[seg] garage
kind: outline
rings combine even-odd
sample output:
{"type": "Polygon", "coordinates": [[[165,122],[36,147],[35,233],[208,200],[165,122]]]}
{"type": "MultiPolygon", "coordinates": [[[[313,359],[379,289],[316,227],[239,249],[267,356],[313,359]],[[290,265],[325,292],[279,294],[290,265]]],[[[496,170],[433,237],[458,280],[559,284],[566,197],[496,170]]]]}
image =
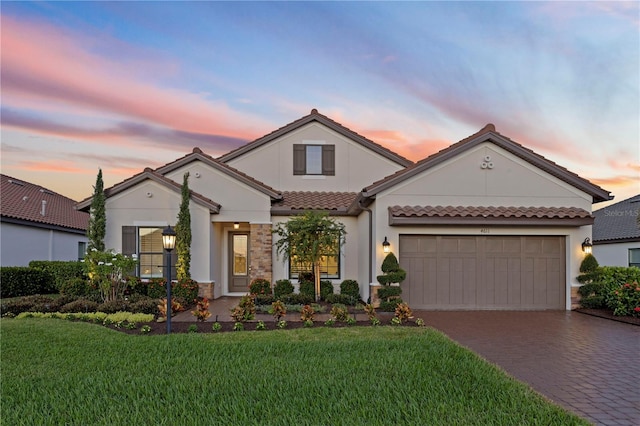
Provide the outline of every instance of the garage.
{"type": "Polygon", "coordinates": [[[516,236],[400,235],[400,264],[407,272],[407,278],[401,285],[403,289],[402,298],[414,309],[449,310],[565,310],[565,236],[516,236]]]}

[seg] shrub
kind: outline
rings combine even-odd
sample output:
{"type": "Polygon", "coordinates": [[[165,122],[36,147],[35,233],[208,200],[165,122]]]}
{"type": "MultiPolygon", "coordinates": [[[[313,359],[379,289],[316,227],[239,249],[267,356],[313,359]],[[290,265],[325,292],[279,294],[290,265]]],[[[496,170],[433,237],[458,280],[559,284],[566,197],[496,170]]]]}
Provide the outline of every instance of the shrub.
{"type": "MultiPolygon", "coordinates": [[[[173,316],[177,313],[185,310],[182,303],[178,300],[172,298],[171,303],[171,316],[173,316]]],[[[159,311],[159,316],[166,318],[167,314],[167,300],[168,299],[164,298],[159,300],[157,307],[159,311]]]]}
{"type": "MultiPolygon", "coordinates": [[[[166,296],[166,280],[163,278],[151,278],[146,283],[146,293],[150,298],[157,299],[162,298],[166,296]]],[[[142,283],[144,287],[145,283],[142,283]]]]}
{"type": "Polygon", "coordinates": [[[600,309],[606,307],[605,300],[605,295],[607,291],[607,287],[601,284],[597,283],[589,283],[585,284],[578,288],[578,293],[581,297],[580,302],[581,307],[589,309],[600,309]]]}
{"type": "Polygon", "coordinates": [[[94,293],[95,289],[92,287],[87,279],[83,278],[76,277],[68,280],[63,283],[59,285],[59,291],[61,294],[73,296],[85,296],[94,293]]]}
{"type": "Polygon", "coordinates": [[[214,332],[218,332],[222,330],[222,325],[218,322],[216,322],[212,324],[212,331],[214,332]]]}
{"type": "Polygon", "coordinates": [[[382,264],[381,269],[384,274],[377,277],[378,282],[383,285],[387,285],[391,283],[399,283],[403,281],[406,277],[406,272],[400,266],[396,257],[393,253],[388,253],[385,257],[382,264]]]}
{"type": "Polygon", "coordinates": [[[103,304],[98,305],[97,309],[98,311],[108,313],[106,314],[115,313],[121,311],[130,311],[130,305],[129,301],[122,299],[117,299],[119,300],[114,300],[102,303],[103,304]]]}
{"type": "Polygon", "coordinates": [[[272,294],[270,281],[260,278],[256,278],[250,283],[249,290],[252,295],[270,295],[272,294]]]}
{"type": "Polygon", "coordinates": [[[310,296],[305,294],[291,294],[280,297],[283,303],[290,304],[309,304],[314,302],[314,296],[310,296]]]}
{"type": "Polygon", "coordinates": [[[255,297],[255,301],[256,305],[269,305],[273,303],[275,299],[274,296],[270,295],[258,295],[255,297]]]}
{"type": "Polygon", "coordinates": [[[276,301],[272,303],[272,307],[270,313],[273,315],[276,322],[281,320],[286,314],[287,310],[285,304],[280,301],[276,301]]]}
{"type": "Polygon", "coordinates": [[[274,295],[275,299],[280,299],[282,296],[292,294],[294,293],[294,287],[290,280],[286,279],[277,280],[274,287],[274,295]]]}
{"type": "Polygon", "coordinates": [[[153,299],[145,296],[133,302],[130,303],[130,308],[131,312],[138,313],[142,313],[155,315],[159,315],[158,303],[158,299],[153,299]]]}
{"type": "Polygon", "coordinates": [[[640,285],[637,281],[633,283],[625,283],[611,293],[607,299],[607,305],[614,310],[613,314],[617,316],[625,316],[630,315],[640,317],[640,285]]]}
{"type": "Polygon", "coordinates": [[[340,322],[346,322],[349,317],[349,314],[347,309],[345,305],[339,304],[334,304],[331,309],[330,314],[334,319],[335,321],[340,322]]]}
{"type": "Polygon", "coordinates": [[[378,296],[382,299],[387,299],[393,297],[399,296],[403,292],[402,291],[401,287],[397,286],[384,286],[379,288],[378,289],[378,296]]]}
{"type": "Polygon", "coordinates": [[[233,327],[233,331],[242,331],[244,330],[244,326],[242,322],[236,322],[233,327]]]}
{"type": "Polygon", "coordinates": [[[231,311],[231,317],[237,322],[242,322],[252,320],[255,318],[256,311],[255,306],[253,299],[250,295],[244,295],[241,299],[238,305],[234,307],[231,311]]]}
{"type": "Polygon", "coordinates": [[[69,281],[80,278],[86,278],[83,268],[82,262],[78,261],[49,261],[37,260],[29,262],[29,268],[38,269],[49,273],[53,281],[51,285],[55,292],[60,291],[62,286],[69,281]]]}
{"type": "Polygon", "coordinates": [[[190,324],[188,328],[188,333],[196,333],[198,332],[198,328],[196,324],[190,324]]]}
{"type": "Polygon", "coordinates": [[[266,323],[265,325],[264,321],[261,320],[256,323],[256,330],[260,331],[262,330],[266,330],[266,323]]]}
{"type": "Polygon", "coordinates": [[[197,299],[196,305],[196,309],[192,313],[198,321],[204,322],[208,318],[209,318],[211,314],[209,311],[209,302],[207,298],[197,299]]]}
{"type": "Polygon", "coordinates": [[[187,305],[191,305],[197,300],[199,287],[198,283],[194,280],[187,278],[178,281],[177,283],[172,283],[172,294],[177,298],[181,298],[185,301],[187,305]]]}
{"type": "Polygon", "coordinates": [[[299,294],[311,297],[313,301],[314,299],[315,301],[315,285],[313,281],[304,280],[300,282],[300,287],[299,294]]]}
{"type": "Polygon", "coordinates": [[[321,281],[320,282],[320,292],[321,300],[325,300],[325,302],[328,295],[334,294],[334,288],[332,282],[329,280],[323,280],[321,281]]]}
{"type": "Polygon", "coordinates": [[[350,295],[340,294],[330,294],[332,295],[328,295],[326,301],[331,304],[342,304],[346,305],[353,306],[357,303],[357,299],[350,295]]]}
{"type": "Polygon", "coordinates": [[[372,319],[376,318],[376,314],[375,307],[371,304],[367,304],[364,306],[364,310],[369,320],[374,320],[372,319]]]}
{"type": "Polygon", "coordinates": [[[402,302],[404,303],[399,303],[396,307],[394,315],[395,315],[395,317],[399,319],[400,323],[402,323],[406,322],[411,318],[413,318],[412,311],[408,305],[409,304],[402,302]]]}
{"type": "Polygon", "coordinates": [[[396,307],[401,303],[402,303],[402,299],[398,298],[394,299],[393,299],[386,301],[381,301],[380,305],[379,310],[385,312],[395,312],[396,307]]]}
{"type": "Polygon", "coordinates": [[[582,261],[579,269],[581,273],[588,273],[595,272],[599,266],[599,265],[594,255],[590,253],[584,257],[583,261],[582,261]]]}
{"type": "Polygon", "coordinates": [[[52,275],[48,272],[38,269],[26,267],[0,267],[0,297],[5,298],[25,296],[37,294],[49,294],[57,292],[52,275]]]}
{"type": "Polygon", "coordinates": [[[308,305],[304,305],[300,312],[301,314],[301,321],[305,322],[309,321],[313,322],[315,311],[312,306],[308,305]]]}
{"type": "Polygon", "coordinates": [[[79,299],[72,302],[68,303],[61,307],[59,311],[62,313],[67,313],[90,312],[97,312],[99,307],[98,303],[85,299],[79,299]]]}
{"type": "Polygon", "coordinates": [[[340,294],[347,295],[351,296],[357,300],[360,296],[360,290],[358,282],[354,280],[347,279],[343,281],[340,285],[340,294]]]}

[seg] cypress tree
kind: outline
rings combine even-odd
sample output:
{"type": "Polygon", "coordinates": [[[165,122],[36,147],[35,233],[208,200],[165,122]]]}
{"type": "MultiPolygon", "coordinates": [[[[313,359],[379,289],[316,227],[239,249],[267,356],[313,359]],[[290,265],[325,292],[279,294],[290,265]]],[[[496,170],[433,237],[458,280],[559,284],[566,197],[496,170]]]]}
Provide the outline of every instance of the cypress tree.
{"type": "Polygon", "coordinates": [[[105,200],[104,187],[101,168],[99,170],[97,177],[90,209],[90,217],[87,231],[88,245],[88,250],[91,251],[94,249],[100,251],[105,251],[105,245],[104,240],[106,232],[106,221],[105,200]]]}
{"type": "Polygon", "coordinates": [[[192,238],[191,227],[191,220],[189,208],[190,198],[190,192],[188,184],[189,173],[184,173],[182,189],[182,199],[178,216],[178,220],[176,226],[176,251],[177,255],[176,270],[176,276],[179,281],[186,280],[191,278],[190,271],[190,247],[192,238]]]}

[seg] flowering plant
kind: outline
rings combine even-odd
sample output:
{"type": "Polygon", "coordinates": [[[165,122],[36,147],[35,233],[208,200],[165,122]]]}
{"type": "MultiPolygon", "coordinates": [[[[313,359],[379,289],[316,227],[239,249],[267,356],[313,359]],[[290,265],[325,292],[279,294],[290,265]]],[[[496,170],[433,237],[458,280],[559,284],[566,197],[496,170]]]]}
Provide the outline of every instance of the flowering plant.
{"type": "Polygon", "coordinates": [[[91,282],[99,291],[103,301],[107,302],[124,298],[125,291],[128,287],[128,280],[125,278],[127,274],[134,271],[138,261],[135,255],[131,257],[117,253],[112,250],[104,251],[100,251],[95,248],[88,252],[82,262],[85,270],[91,282]]]}
{"type": "Polygon", "coordinates": [[[640,317],[640,285],[637,281],[633,283],[625,283],[615,290],[613,292],[610,298],[609,303],[610,307],[614,310],[614,315],[621,316],[632,315],[630,316],[640,317]]]}

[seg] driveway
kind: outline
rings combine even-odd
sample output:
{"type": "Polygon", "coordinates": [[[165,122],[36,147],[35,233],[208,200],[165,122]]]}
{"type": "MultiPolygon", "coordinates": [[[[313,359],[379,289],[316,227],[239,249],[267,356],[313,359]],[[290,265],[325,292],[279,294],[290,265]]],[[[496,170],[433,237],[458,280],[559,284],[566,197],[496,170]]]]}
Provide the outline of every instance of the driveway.
{"type": "Polygon", "coordinates": [[[525,382],[556,403],[596,424],[607,425],[640,425],[640,327],[574,312],[556,311],[530,312],[492,311],[456,312],[414,311],[414,316],[423,318],[427,324],[445,333],[452,339],[500,367],[519,380],[525,382]]]}

